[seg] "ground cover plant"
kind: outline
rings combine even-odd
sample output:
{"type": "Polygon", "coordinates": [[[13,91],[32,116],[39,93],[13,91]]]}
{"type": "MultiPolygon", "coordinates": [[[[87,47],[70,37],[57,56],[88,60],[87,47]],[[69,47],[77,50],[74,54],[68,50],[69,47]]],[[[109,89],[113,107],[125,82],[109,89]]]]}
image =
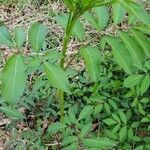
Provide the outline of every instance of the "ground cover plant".
{"type": "Polygon", "coordinates": [[[65,12],[53,15],[53,19],[60,27],[64,29],[64,35],[62,39],[62,47],[58,50],[54,48],[49,49],[48,42],[51,38],[48,27],[44,23],[34,22],[26,31],[21,27],[16,27],[11,33],[5,25],[0,25],[0,44],[3,48],[4,44],[9,50],[10,55],[5,59],[3,50],[0,51],[1,64],[0,81],[0,111],[8,117],[10,122],[3,127],[10,133],[9,138],[5,145],[5,149],[58,149],[71,150],[86,149],[90,150],[109,149],[125,149],[148,150],[150,147],[150,116],[149,112],[150,102],[150,42],[149,38],[150,32],[150,19],[145,3],[140,3],[130,0],[125,1],[119,0],[64,0],[65,12]],[[68,52],[71,40],[82,43],[73,48],[73,53],[68,56],[68,52]],[[28,50],[24,49],[27,45],[28,50]]]}

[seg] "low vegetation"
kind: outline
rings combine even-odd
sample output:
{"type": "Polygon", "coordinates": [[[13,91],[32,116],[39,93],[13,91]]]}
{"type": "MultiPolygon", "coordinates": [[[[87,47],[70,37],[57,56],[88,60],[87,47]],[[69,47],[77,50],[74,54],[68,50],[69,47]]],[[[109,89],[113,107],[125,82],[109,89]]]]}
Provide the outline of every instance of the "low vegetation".
{"type": "Polygon", "coordinates": [[[1,60],[0,85],[0,110],[10,121],[4,125],[3,130],[9,133],[9,139],[5,144],[5,149],[22,150],[27,149],[44,150],[49,149],[76,150],[80,149],[85,150],[115,149],[130,150],[146,150],[150,149],[150,110],[150,42],[149,38],[150,32],[150,18],[145,3],[140,3],[130,0],[125,1],[119,0],[64,0],[64,12],[56,15],[51,19],[64,30],[64,35],[62,40],[62,47],[58,49],[55,47],[48,49],[51,38],[49,28],[43,23],[37,22],[33,22],[26,32],[23,27],[15,27],[11,33],[4,23],[0,26],[0,44],[2,48],[6,46],[9,52],[9,56],[5,57],[5,51],[1,48],[0,55],[1,60]],[[77,43],[74,47],[71,43],[77,43]]]}

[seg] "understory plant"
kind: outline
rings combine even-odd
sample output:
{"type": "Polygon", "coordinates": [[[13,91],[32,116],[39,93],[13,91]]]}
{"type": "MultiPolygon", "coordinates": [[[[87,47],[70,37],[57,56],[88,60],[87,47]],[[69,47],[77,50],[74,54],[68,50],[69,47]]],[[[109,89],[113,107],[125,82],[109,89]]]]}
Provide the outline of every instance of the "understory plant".
{"type": "MultiPolygon", "coordinates": [[[[88,149],[141,149],[149,149],[149,138],[146,133],[150,131],[150,127],[148,123],[150,122],[149,106],[150,100],[149,90],[150,84],[150,41],[148,38],[150,26],[150,19],[148,14],[145,10],[143,4],[130,0],[64,0],[64,3],[67,7],[67,13],[57,15],[54,19],[61,27],[65,29],[61,51],[47,50],[47,43],[46,39],[48,31],[48,27],[38,22],[33,23],[28,30],[27,39],[27,43],[30,50],[25,50],[24,45],[26,41],[26,34],[22,27],[16,27],[13,32],[13,38],[5,26],[0,26],[0,44],[8,46],[10,55],[2,69],[0,76],[1,86],[1,105],[0,110],[10,117],[25,120],[25,116],[17,109],[17,105],[23,105],[27,100],[26,95],[31,95],[31,102],[33,98],[38,97],[39,91],[34,96],[35,89],[41,86],[47,90],[43,91],[48,95],[45,99],[55,99],[59,104],[59,115],[61,116],[56,118],[61,120],[53,123],[48,127],[46,136],[62,133],[61,143],[56,141],[57,149],[62,148],[67,150],[88,149]],[[83,43],[85,36],[85,29],[82,22],[85,22],[90,26],[97,31],[100,40],[98,45],[87,44],[80,47],[78,53],[73,56],[68,62],[67,58],[67,52],[69,43],[71,39],[76,39],[83,43]],[[72,76],[71,80],[69,76],[78,74],[70,70],[70,65],[75,59],[79,59],[84,61],[88,74],[84,73],[82,77],[79,76],[79,85],[72,76]],[[32,84],[27,87],[27,84],[30,79],[35,80],[32,76],[39,76],[38,81],[38,85],[34,86],[32,84]],[[111,35],[106,33],[102,33],[111,23],[114,30],[111,35]],[[137,133],[142,125],[147,138],[141,138],[137,133]],[[78,94],[78,102],[72,105],[67,102],[78,94]],[[123,21],[128,26],[125,28],[121,28],[123,21]],[[80,98],[84,101],[83,106],[79,103],[80,98]],[[48,79],[50,84],[45,83],[48,79]]],[[[50,144],[51,148],[55,148],[55,144],[50,144]]],[[[4,54],[2,50],[0,57],[2,58],[4,54]]]]}

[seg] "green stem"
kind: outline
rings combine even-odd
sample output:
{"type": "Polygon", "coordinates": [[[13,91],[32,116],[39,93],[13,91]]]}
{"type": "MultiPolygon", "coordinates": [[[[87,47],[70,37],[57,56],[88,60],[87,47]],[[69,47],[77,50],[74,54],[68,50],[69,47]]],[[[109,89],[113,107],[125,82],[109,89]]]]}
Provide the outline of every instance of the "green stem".
{"type": "MultiPolygon", "coordinates": [[[[65,70],[64,63],[65,65],[65,60],[67,49],[68,43],[69,43],[72,32],[74,25],[75,24],[77,19],[74,14],[73,15],[71,11],[70,13],[67,26],[65,33],[63,44],[62,54],[62,58],[60,62],[60,67],[65,70]]],[[[61,119],[60,119],[62,123],[64,120],[64,92],[62,91],[58,91],[59,95],[58,93],[59,97],[59,100],[60,114],[61,119]]]]}
{"type": "MultiPolygon", "coordinates": [[[[70,42],[70,38],[72,33],[73,28],[78,18],[83,14],[90,9],[94,7],[96,7],[100,5],[105,5],[111,3],[112,3],[112,1],[103,3],[103,1],[98,2],[93,4],[92,2],[94,1],[91,0],[90,4],[88,5],[90,6],[88,6],[82,10],[76,10],[75,12],[73,11],[70,12],[68,22],[66,29],[64,38],[63,42],[62,57],[60,63],[60,67],[65,70],[66,69],[64,65],[65,63],[66,54],[67,50],[68,43],[70,42]]],[[[59,101],[60,110],[61,122],[65,121],[64,120],[64,92],[62,91],[58,91],[59,101]]],[[[95,90],[97,87],[97,85],[95,85],[95,90]]],[[[117,0],[112,0],[115,1],[117,0]]]]}

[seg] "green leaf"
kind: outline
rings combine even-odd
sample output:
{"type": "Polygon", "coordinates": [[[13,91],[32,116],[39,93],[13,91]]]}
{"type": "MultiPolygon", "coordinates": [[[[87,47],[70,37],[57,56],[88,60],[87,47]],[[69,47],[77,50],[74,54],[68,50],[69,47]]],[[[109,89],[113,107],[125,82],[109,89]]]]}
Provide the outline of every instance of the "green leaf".
{"type": "Polygon", "coordinates": [[[41,23],[35,22],[37,23],[33,23],[28,32],[28,39],[30,43],[31,47],[35,52],[39,52],[42,48],[43,44],[45,40],[45,39],[48,29],[45,25],[39,24],[41,23]]]}
{"type": "Polygon", "coordinates": [[[127,124],[127,117],[125,113],[120,109],[119,110],[119,114],[120,118],[124,124],[127,124]]]}
{"type": "Polygon", "coordinates": [[[16,27],[14,31],[15,33],[15,37],[14,37],[16,44],[20,51],[21,47],[22,48],[25,41],[25,34],[24,30],[20,27],[16,27]]]}
{"type": "Polygon", "coordinates": [[[107,103],[105,103],[104,106],[105,109],[108,114],[112,113],[111,112],[110,109],[111,109],[109,104],[107,103]]]}
{"type": "Polygon", "coordinates": [[[131,127],[128,131],[128,137],[131,141],[132,140],[134,136],[133,129],[131,127]]]}
{"type": "Polygon", "coordinates": [[[64,0],[65,5],[71,10],[74,10],[75,9],[74,6],[73,0],[64,0]]]}
{"type": "Polygon", "coordinates": [[[15,47],[14,46],[14,45],[11,38],[10,34],[7,28],[3,26],[0,26],[0,44],[4,44],[11,48],[15,47]]]}
{"type": "Polygon", "coordinates": [[[109,126],[113,125],[117,123],[114,119],[110,118],[108,118],[102,121],[109,126]]]}
{"type": "Polygon", "coordinates": [[[73,109],[74,108],[69,108],[68,114],[70,119],[71,123],[75,124],[77,121],[75,113],[73,109]]]}
{"type": "Polygon", "coordinates": [[[65,137],[62,143],[64,147],[65,146],[67,145],[78,141],[78,137],[76,136],[67,136],[69,137],[65,137]]]}
{"type": "Polygon", "coordinates": [[[120,129],[121,126],[120,123],[118,124],[112,129],[112,133],[117,133],[120,129]]]}
{"type": "Polygon", "coordinates": [[[76,143],[73,143],[70,145],[62,149],[63,150],[77,150],[78,148],[78,142],[74,142],[76,143]]]}
{"type": "Polygon", "coordinates": [[[125,126],[121,128],[119,132],[119,138],[120,142],[124,142],[125,141],[127,137],[127,132],[128,134],[127,129],[127,127],[125,126]]]}
{"type": "Polygon", "coordinates": [[[82,138],[86,137],[89,132],[90,132],[92,128],[92,124],[90,123],[86,125],[85,126],[81,131],[80,136],[79,134],[80,138],[82,138]]]}
{"type": "Polygon", "coordinates": [[[128,77],[124,80],[124,87],[131,88],[139,84],[141,81],[143,77],[143,75],[136,74],[138,75],[132,75],[128,77]]]}
{"type": "Polygon", "coordinates": [[[136,147],[135,150],[143,150],[144,148],[144,146],[142,145],[140,145],[136,147]]]}
{"type": "Polygon", "coordinates": [[[91,106],[85,106],[80,113],[78,121],[79,120],[84,119],[88,116],[91,115],[92,111],[93,113],[93,107],[91,106]]]}
{"type": "Polygon", "coordinates": [[[100,53],[97,47],[89,46],[90,47],[81,48],[80,53],[83,58],[84,58],[86,66],[90,75],[92,81],[96,82],[99,81],[100,73],[101,69],[100,71],[100,57],[101,59],[100,53]]]}
{"type": "Polygon", "coordinates": [[[148,37],[146,37],[142,32],[138,32],[137,30],[130,29],[132,30],[130,30],[134,37],[143,49],[146,56],[146,57],[150,57],[150,43],[148,39],[148,37]]]}
{"type": "MultiPolygon", "coordinates": [[[[73,31],[73,35],[77,37],[79,40],[83,40],[85,33],[84,27],[83,27],[82,23],[78,20],[77,20],[74,26],[73,31]]],[[[66,29],[69,17],[69,15],[67,14],[59,14],[61,15],[57,15],[54,19],[62,28],[66,29]]]]}
{"type": "Polygon", "coordinates": [[[114,24],[116,25],[122,22],[124,18],[126,12],[123,6],[124,5],[122,5],[119,3],[114,3],[112,6],[113,20],[114,24]]]}
{"type": "Polygon", "coordinates": [[[98,30],[99,30],[99,22],[98,24],[97,20],[92,13],[88,12],[85,12],[85,14],[83,14],[84,19],[88,21],[91,25],[92,27],[98,30]]]}
{"type": "Polygon", "coordinates": [[[129,52],[125,47],[123,43],[121,43],[119,39],[114,37],[115,38],[111,37],[108,37],[104,39],[111,45],[111,46],[113,50],[113,53],[114,59],[118,64],[120,67],[124,69],[124,71],[130,74],[133,72],[134,68],[132,60],[132,58],[129,52]]]}
{"type": "Polygon", "coordinates": [[[127,33],[123,32],[119,32],[119,34],[122,40],[127,48],[129,52],[132,57],[133,63],[135,66],[140,68],[141,69],[143,68],[145,60],[145,55],[142,49],[136,40],[131,36],[127,33]]]}
{"type": "Polygon", "coordinates": [[[120,123],[120,119],[116,114],[112,113],[112,117],[118,122],[120,123]]]}
{"type": "Polygon", "coordinates": [[[53,63],[59,61],[61,58],[61,53],[57,50],[50,50],[46,51],[46,52],[44,56],[44,59],[47,60],[48,60],[53,63]]]}
{"type": "Polygon", "coordinates": [[[145,24],[148,26],[150,26],[150,18],[148,14],[143,7],[143,6],[140,5],[130,1],[131,2],[127,1],[121,1],[119,2],[123,2],[122,3],[127,10],[133,14],[140,20],[145,24]]]}
{"type": "Polygon", "coordinates": [[[149,123],[150,121],[150,117],[143,117],[141,120],[142,123],[149,123]]]}
{"type": "Polygon", "coordinates": [[[56,65],[55,65],[45,62],[44,64],[45,72],[48,78],[48,79],[52,86],[67,93],[70,93],[69,84],[69,80],[68,82],[67,76],[64,70],[60,67],[56,65]]]}
{"type": "Polygon", "coordinates": [[[66,128],[66,125],[62,123],[58,122],[51,124],[48,128],[48,132],[51,133],[55,133],[62,130],[62,129],[66,128]]]}
{"type": "Polygon", "coordinates": [[[96,18],[98,23],[99,29],[100,30],[104,29],[106,27],[109,20],[109,14],[108,10],[106,6],[100,6],[102,7],[97,7],[93,9],[93,10],[95,14],[95,18],[96,18]]]}
{"type": "Polygon", "coordinates": [[[142,95],[147,91],[150,86],[150,75],[146,75],[142,81],[140,89],[142,95]]]}
{"type": "Polygon", "coordinates": [[[100,148],[104,149],[109,148],[109,150],[112,146],[113,147],[117,145],[117,142],[109,139],[110,138],[101,137],[99,138],[95,138],[87,139],[83,140],[84,145],[92,148],[95,148],[102,149],[100,148]]]}
{"type": "Polygon", "coordinates": [[[136,25],[134,28],[139,30],[146,34],[150,34],[150,26],[147,26],[143,24],[138,26],[136,25]]]}
{"type": "Polygon", "coordinates": [[[6,106],[2,106],[1,108],[0,106],[0,111],[4,113],[9,117],[12,117],[14,119],[24,119],[25,118],[21,112],[14,108],[6,106]]]}
{"type": "Polygon", "coordinates": [[[114,100],[109,99],[108,101],[111,107],[115,110],[119,109],[118,108],[118,107],[114,100]]]}
{"type": "Polygon", "coordinates": [[[9,58],[4,67],[2,73],[2,93],[4,100],[8,103],[12,105],[16,104],[19,100],[25,89],[26,85],[26,81],[25,66],[23,58],[21,55],[15,55],[15,54],[9,58]]]}

